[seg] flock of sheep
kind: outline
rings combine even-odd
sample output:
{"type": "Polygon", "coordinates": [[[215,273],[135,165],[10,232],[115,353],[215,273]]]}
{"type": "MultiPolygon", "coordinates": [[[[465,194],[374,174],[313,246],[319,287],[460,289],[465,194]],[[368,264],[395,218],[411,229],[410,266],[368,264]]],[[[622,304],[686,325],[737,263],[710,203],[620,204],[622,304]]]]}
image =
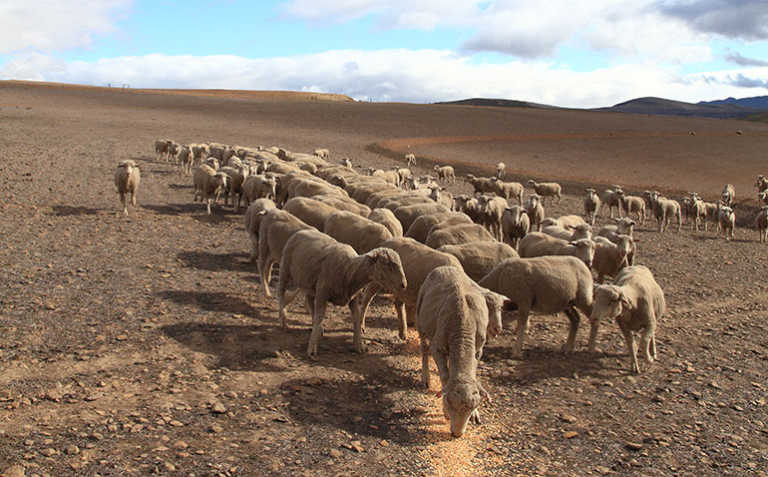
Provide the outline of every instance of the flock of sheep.
{"type": "MultiPolygon", "coordinates": [[[[454,183],[456,174],[451,166],[434,166],[436,177],[414,175],[410,168],[417,161],[413,153],[405,156],[406,165],[388,170],[367,169],[365,174],[357,173],[347,157],[331,163],[328,149],[317,149],[311,153],[295,153],[279,147],[241,147],[214,143],[181,145],[167,139],[154,143],[158,158],[175,161],[183,172],[193,175],[194,199],[204,201],[208,214],[221,195],[236,211],[245,198],[245,227],[250,239],[252,260],[257,262],[262,288],[268,298],[272,266],[279,262],[278,305],[282,327],[288,326],[286,308],[301,291],[313,323],[306,353],[316,360],[327,303],[349,307],[353,326],[353,341],[356,352],[364,352],[365,316],[370,303],[378,293],[387,293],[394,301],[400,339],[405,339],[408,325],[415,325],[421,339],[423,382],[428,387],[430,379],[428,360],[431,354],[439,370],[443,408],[454,436],[462,436],[469,420],[479,421],[478,407],[488,396],[477,377],[477,366],[487,338],[502,332],[502,310],[517,310],[517,336],[513,352],[520,357],[531,313],[556,314],[564,311],[571,324],[563,352],[574,351],[581,313],[590,318],[589,350],[595,350],[600,321],[615,320],[625,338],[633,372],[640,373],[634,334],[640,334],[639,349],[649,364],[656,358],[655,327],[665,310],[664,294],[648,268],[636,264],[637,252],[632,229],[652,211],[662,232],[673,216],[681,227],[683,213],[692,217],[696,228],[714,218],[727,237],[733,237],[733,187],[727,186],[718,204],[706,204],[694,193],[681,204],[649,190],[642,197],[627,195],[618,185],[600,194],[589,188],[584,199],[584,216],[545,217],[545,200],[560,200],[562,189],[557,183],[526,183],[534,192],[524,201],[525,188],[521,183],[504,181],[504,163],[497,165],[495,177],[465,176],[476,194],[452,196],[439,182],[454,183]],[[601,207],[618,210],[619,217],[593,235],[592,226],[601,207]]],[[[133,161],[122,162],[114,178],[127,214],[125,195],[131,193],[134,206],[140,174],[133,161]]],[[[768,227],[768,205],[761,210],[763,233],[768,227]]],[[[768,179],[763,178],[759,190],[768,196],[768,179]]]]}

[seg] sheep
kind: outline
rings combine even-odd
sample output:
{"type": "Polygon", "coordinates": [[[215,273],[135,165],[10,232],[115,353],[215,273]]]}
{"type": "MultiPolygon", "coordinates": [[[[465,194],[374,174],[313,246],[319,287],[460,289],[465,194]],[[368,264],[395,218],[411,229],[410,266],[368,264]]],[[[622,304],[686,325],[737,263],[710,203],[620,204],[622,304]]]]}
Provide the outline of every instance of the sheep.
{"type": "Polygon", "coordinates": [[[722,206],[719,211],[719,225],[722,230],[725,237],[728,241],[734,239],[735,221],[735,215],[732,208],[726,206],[722,206]]]}
{"type": "Polygon", "coordinates": [[[613,218],[613,208],[616,207],[618,211],[618,216],[621,217],[622,215],[621,203],[619,199],[619,194],[623,192],[621,187],[614,185],[612,189],[607,189],[602,193],[600,197],[600,201],[604,207],[608,206],[609,212],[609,218],[613,218]]]}
{"type": "Polygon", "coordinates": [[[298,168],[303,171],[307,172],[311,174],[315,174],[317,172],[318,168],[316,165],[302,160],[303,161],[296,161],[295,163],[298,168]]]}
{"type": "Polygon", "coordinates": [[[412,171],[408,168],[402,168],[397,166],[393,166],[392,170],[394,170],[398,174],[400,181],[400,187],[404,189],[408,189],[408,185],[409,181],[413,176],[412,171]]]}
{"type": "Polygon", "coordinates": [[[504,308],[509,309],[517,308],[518,314],[517,340],[513,348],[514,355],[520,357],[528,326],[530,312],[553,314],[565,312],[570,322],[568,338],[563,348],[563,352],[573,352],[580,319],[578,309],[587,316],[591,315],[593,296],[593,279],[589,268],[578,258],[567,256],[547,256],[532,258],[514,258],[503,261],[477,283],[481,286],[503,295],[512,303],[504,308]]]}
{"type": "Polygon", "coordinates": [[[654,212],[658,222],[658,231],[662,234],[668,225],[672,217],[677,217],[678,227],[677,231],[680,232],[682,224],[681,207],[677,201],[663,197],[659,193],[655,192],[652,195],[652,200],[654,204],[654,212]]]}
{"type": "MultiPolygon", "coordinates": [[[[416,316],[416,304],[419,290],[427,275],[435,268],[441,266],[451,266],[461,269],[461,263],[452,255],[440,252],[407,237],[401,237],[392,239],[381,244],[381,247],[392,249],[400,255],[408,285],[406,289],[393,291],[398,318],[400,335],[401,340],[406,338],[408,323],[414,323],[416,316]]],[[[362,330],[364,330],[366,312],[372,299],[380,290],[380,286],[375,285],[367,287],[359,301],[362,330]]]]}
{"type": "Polygon", "coordinates": [[[486,178],[482,177],[478,178],[471,174],[467,174],[465,179],[469,184],[473,186],[475,193],[495,193],[496,187],[492,178],[486,178]]]}
{"type": "Polygon", "coordinates": [[[626,235],[619,235],[618,243],[615,243],[604,237],[596,237],[595,241],[595,250],[592,267],[598,274],[598,282],[602,283],[605,276],[614,277],[623,268],[630,265],[628,258],[634,247],[633,238],[626,235]]]}
{"type": "Polygon", "coordinates": [[[553,255],[568,255],[573,256],[581,260],[589,267],[591,267],[595,251],[595,245],[593,241],[589,239],[581,239],[570,242],[556,238],[540,232],[531,232],[521,239],[518,250],[520,257],[525,258],[553,255]]]}
{"type": "Polygon", "coordinates": [[[475,224],[460,224],[438,229],[433,228],[427,237],[425,244],[432,248],[437,249],[444,245],[451,245],[482,241],[493,241],[494,237],[482,226],[475,224]]]}
{"type": "Polygon", "coordinates": [[[333,195],[316,195],[311,197],[312,200],[315,200],[334,207],[339,210],[351,212],[362,217],[369,217],[371,210],[370,208],[351,199],[333,195]]]}
{"type": "Polygon", "coordinates": [[[417,204],[398,207],[393,212],[396,217],[402,224],[404,230],[407,230],[411,225],[419,216],[424,215],[441,212],[449,212],[449,209],[439,204],[433,203],[428,204],[417,204]]]}
{"type": "Polygon", "coordinates": [[[416,323],[419,335],[422,360],[422,384],[429,390],[430,382],[429,355],[431,354],[438,368],[440,380],[444,414],[450,423],[451,434],[455,437],[462,437],[470,418],[479,423],[478,408],[483,399],[490,399],[477,377],[477,367],[488,335],[494,336],[501,331],[501,311],[505,301],[503,296],[479,287],[458,268],[442,266],[436,268],[429,273],[419,291],[416,304],[417,312],[416,323]]]}
{"type": "Polygon", "coordinates": [[[755,187],[757,188],[758,192],[763,192],[767,190],[768,190],[768,178],[763,175],[758,175],[756,180],[755,187]]]}
{"type": "Polygon", "coordinates": [[[199,197],[201,202],[206,202],[207,214],[212,215],[211,206],[212,202],[217,202],[220,195],[226,190],[229,177],[224,173],[219,172],[207,165],[203,164],[195,169],[193,174],[194,192],[193,201],[197,201],[199,197]]]}
{"type": "MultiPolygon", "coordinates": [[[[230,166],[225,166],[220,169],[220,172],[227,174],[230,178],[227,182],[227,187],[229,191],[229,197],[235,212],[239,211],[240,204],[243,194],[243,184],[248,176],[248,169],[241,166],[237,168],[230,166]]],[[[228,200],[225,197],[225,206],[228,200]]]]}
{"type": "Polygon", "coordinates": [[[519,240],[529,232],[530,228],[530,220],[527,214],[523,208],[519,206],[515,206],[506,209],[502,217],[502,238],[504,242],[510,244],[514,249],[518,248],[519,240]]]}
{"type": "Polygon", "coordinates": [[[760,202],[764,204],[768,204],[768,190],[766,191],[758,192],[757,197],[758,202],[760,202]]]}
{"type": "Polygon", "coordinates": [[[408,153],[406,154],[405,155],[405,160],[408,168],[409,167],[415,167],[416,165],[416,156],[412,153],[408,153]]]}
{"type": "Polygon", "coordinates": [[[208,166],[217,171],[220,167],[220,162],[217,158],[213,157],[208,157],[203,163],[203,164],[208,166]]]}
{"type": "Polygon", "coordinates": [[[313,154],[323,159],[328,159],[330,154],[328,149],[326,148],[316,148],[318,149],[314,149],[313,154]]]}
{"type": "Polygon", "coordinates": [[[412,238],[421,243],[425,243],[430,230],[435,226],[446,220],[451,219],[452,221],[451,226],[460,223],[472,224],[472,220],[465,214],[458,212],[439,212],[441,213],[426,214],[417,218],[406,231],[404,236],[412,238]]]}
{"type": "Polygon", "coordinates": [[[471,220],[475,222],[479,222],[482,218],[482,212],[480,203],[477,197],[467,198],[465,201],[463,197],[459,201],[455,201],[454,210],[465,213],[471,220]]]}
{"type": "Polygon", "coordinates": [[[630,195],[626,195],[623,190],[620,189],[616,191],[620,204],[619,211],[623,210],[627,217],[631,217],[632,212],[633,213],[637,214],[637,219],[639,223],[644,224],[646,216],[646,205],[643,197],[630,195]]]}
{"type": "Polygon", "coordinates": [[[492,270],[495,265],[508,258],[515,258],[519,257],[518,253],[510,246],[504,243],[493,241],[483,241],[481,242],[471,242],[463,244],[449,245],[441,246],[438,251],[450,254],[454,256],[461,262],[464,272],[475,281],[479,280],[492,270]]]}
{"type": "Polygon", "coordinates": [[[245,203],[249,204],[255,200],[261,198],[268,198],[276,201],[277,180],[274,176],[258,175],[249,175],[246,179],[242,186],[245,203]]]}
{"type": "Polygon", "coordinates": [[[339,211],[328,216],[324,223],[322,231],[339,242],[352,246],[355,251],[360,254],[366,253],[379,246],[379,244],[392,238],[392,234],[385,226],[351,212],[339,211]]]}
{"type": "Polygon", "coordinates": [[[343,244],[316,230],[303,230],[294,234],[285,245],[280,263],[280,277],[278,291],[279,311],[282,327],[287,327],[285,309],[297,293],[287,294],[289,290],[304,291],[308,304],[313,304],[312,323],[312,330],[307,348],[307,355],[312,359],[317,359],[319,338],[322,334],[327,303],[330,302],[338,306],[349,305],[354,325],[354,340],[356,351],[363,352],[361,322],[357,304],[352,302],[367,284],[374,283],[380,287],[393,292],[407,289],[407,283],[401,260],[395,251],[385,248],[377,248],[359,256],[350,245],[343,244]]]}
{"type": "Polygon", "coordinates": [[[756,215],[753,222],[759,233],[759,242],[762,243],[768,241],[768,206],[763,206],[756,215]]]}
{"type": "Polygon", "coordinates": [[[118,192],[123,209],[123,214],[128,216],[126,194],[130,194],[130,202],[133,207],[136,207],[136,195],[140,182],[140,170],[133,160],[123,160],[118,165],[114,177],[114,182],[118,192]]]}
{"type": "Polygon", "coordinates": [[[340,164],[349,169],[353,169],[353,167],[352,163],[350,159],[345,157],[341,159],[340,164]]]}
{"type": "Polygon", "coordinates": [[[247,209],[244,217],[245,225],[245,229],[251,241],[252,249],[250,261],[255,263],[258,259],[259,241],[259,229],[262,220],[268,211],[277,208],[273,201],[267,198],[261,198],[252,202],[247,209]]]}
{"type": "Polygon", "coordinates": [[[179,171],[188,175],[191,173],[192,161],[192,156],[191,151],[187,145],[182,145],[179,149],[176,155],[175,160],[178,165],[179,163],[179,171]]]}
{"type": "Polygon", "coordinates": [[[529,218],[530,224],[530,230],[540,231],[542,226],[541,224],[545,216],[544,208],[541,202],[540,196],[536,194],[531,194],[528,199],[525,206],[525,211],[529,218]]]}
{"type": "Polygon", "coordinates": [[[303,221],[319,230],[323,229],[325,221],[329,216],[338,211],[335,207],[307,197],[296,197],[287,201],[282,209],[289,212],[303,221]]]}
{"type": "Polygon", "coordinates": [[[314,228],[287,211],[278,209],[271,209],[266,212],[260,223],[259,230],[258,272],[265,296],[270,298],[271,294],[269,287],[272,265],[281,261],[284,245],[293,234],[301,230],[314,228]]]}
{"type": "Polygon", "coordinates": [[[502,240],[502,217],[508,205],[507,201],[500,197],[491,197],[482,195],[477,198],[480,205],[479,222],[488,229],[495,239],[502,240]]]}
{"type": "Polygon", "coordinates": [[[495,177],[499,179],[500,180],[504,178],[506,165],[502,162],[498,162],[496,166],[496,172],[495,177]]]}
{"type": "Polygon", "coordinates": [[[449,183],[455,183],[455,174],[453,166],[443,166],[435,165],[433,169],[437,174],[438,180],[442,180],[449,183]]]}
{"type": "Polygon", "coordinates": [[[549,217],[545,218],[542,222],[542,226],[556,225],[562,228],[571,229],[581,226],[588,226],[587,222],[580,216],[573,214],[568,215],[564,215],[557,218],[549,217]]]}
{"type": "Polygon", "coordinates": [[[601,200],[599,196],[594,188],[586,188],[586,195],[584,199],[584,212],[590,225],[594,226],[597,213],[600,208],[601,200]]]}
{"type": "Polygon", "coordinates": [[[573,241],[581,239],[592,239],[592,231],[590,226],[586,224],[581,224],[573,228],[564,228],[557,225],[550,225],[542,227],[542,233],[567,241],[573,241]]]}
{"type": "Polygon", "coordinates": [[[395,171],[389,170],[390,171],[380,170],[373,170],[370,175],[373,177],[379,178],[386,182],[395,186],[395,187],[399,187],[400,183],[400,178],[399,174],[395,171]]]}
{"type": "Polygon", "coordinates": [[[392,235],[392,237],[402,237],[404,233],[402,225],[391,210],[382,208],[377,208],[372,210],[368,216],[369,219],[382,225],[388,229],[392,235]]]}
{"type": "Polygon", "coordinates": [[[601,227],[596,235],[606,237],[613,241],[620,234],[624,234],[633,237],[634,226],[637,224],[633,219],[626,217],[622,218],[614,219],[615,224],[608,224],[601,227]]]}
{"type": "Polygon", "coordinates": [[[506,199],[516,198],[519,205],[523,205],[524,186],[518,182],[504,182],[495,177],[493,177],[489,185],[490,191],[491,192],[506,199]]]}
{"type": "Polygon", "coordinates": [[[157,139],[154,144],[154,149],[158,160],[162,159],[164,156],[167,157],[170,146],[171,141],[167,139],[157,139]]]}
{"type": "Polygon", "coordinates": [[[707,209],[703,200],[702,200],[692,192],[691,196],[690,213],[693,218],[692,227],[698,232],[700,223],[703,221],[705,233],[707,230],[707,209]]]}
{"type": "Polygon", "coordinates": [[[615,278],[613,284],[597,286],[594,291],[594,300],[590,317],[591,327],[588,349],[595,352],[598,328],[601,320],[615,320],[623,334],[631,359],[631,368],[634,373],[640,373],[635,346],[633,332],[640,332],[640,348],[647,362],[652,363],[657,357],[655,334],[657,323],[663,316],[666,306],[664,294],[648,268],[643,266],[631,266],[623,269],[615,278]]]}
{"type": "Polygon", "coordinates": [[[445,189],[446,188],[435,185],[430,188],[430,193],[428,198],[439,204],[444,206],[450,210],[453,210],[454,202],[452,194],[445,189]]]}
{"type": "Polygon", "coordinates": [[[562,188],[560,184],[553,182],[549,182],[539,183],[532,179],[527,182],[528,187],[534,188],[535,193],[542,197],[542,202],[545,197],[557,198],[559,203],[561,199],[562,188]]]}
{"type": "Polygon", "coordinates": [[[735,187],[731,184],[726,184],[723,189],[721,195],[721,199],[725,205],[730,207],[733,205],[735,198],[735,187]]]}

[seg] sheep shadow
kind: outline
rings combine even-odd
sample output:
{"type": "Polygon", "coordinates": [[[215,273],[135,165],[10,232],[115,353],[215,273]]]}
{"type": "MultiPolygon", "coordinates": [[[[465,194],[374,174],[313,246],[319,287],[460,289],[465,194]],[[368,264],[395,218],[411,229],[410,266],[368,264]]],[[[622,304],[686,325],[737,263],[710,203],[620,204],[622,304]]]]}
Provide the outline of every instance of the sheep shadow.
{"type": "Polygon", "coordinates": [[[147,205],[143,205],[143,208],[150,210],[162,215],[175,215],[192,214],[196,212],[205,211],[205,205],[199,203],[189,202],[191,203],[177,204],[147,205]]]}
{"type": "Polygon", "coordinates": [[[79,206],[54,205],[52,207],[53,215],[58,216],[74,216],[93,215],[97,215],[101,209],[79,206]]]}
{"type": "Polygon", "coordinates": [[[249,261],[250,255],[244,252],[218,254],[199,251],[185,251],[180,253],[176,256],[185,266],[207,271],[233,271],[252,272],[258,268],[249,261]]]}
{"type": "Polygon", "coordinates": [[[172,183],[167,186],[171,189],[179,190],[184,189],[193,189],[194,186],[191,184],[176,184],[172,183]]]}
{"type": "MultiPolygon", "coordinates": [[[[602,379],[606,380],[615,377],[615,373],[609,371],[619,369],[605,367],[599,358],[617,356],[606,353],[583,351],[576,351],[572,353],[563,353],[558,350],[547,348],[524,348],[522,361],[518,358],[519,363],[514,366],[514,372],[511,376],[509,372],[489,379],[499,385],[533,385],[541,381],[556,378],[572,378],[576,375],[602,379]]],[[[493,363],[498,363],[513,359],[512,348],[502,346],[500,347],[485,347],[483,359],[487,365],[493,367],[493,363]]]]}
{"type": "Polygon", "coordinates": [[[180,305],[187,305],[196,306],[202,310],[259,317],[259,311],[249,303],[235,296],[222,292],[206,292],[173,290],[167,290],[156,293],[161,298],[170,301],[180,305]]]}

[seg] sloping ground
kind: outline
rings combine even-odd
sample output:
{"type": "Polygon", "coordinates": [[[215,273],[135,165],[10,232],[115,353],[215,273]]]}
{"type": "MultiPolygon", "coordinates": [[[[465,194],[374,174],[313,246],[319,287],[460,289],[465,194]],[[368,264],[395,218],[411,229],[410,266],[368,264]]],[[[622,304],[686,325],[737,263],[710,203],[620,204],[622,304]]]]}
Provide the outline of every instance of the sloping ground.
{"type": "MultiPolygon", "coordinates": [[[[510,357],[511,332],[488,344],[479,374],[494,399],[482,406],[484,424],[472,427],[465,439],[449,439],[436,396],[420,389],[416,334],[405,343],[397,339],[391,304],[379,300],[368,323],[369,354],[353,354],[347,310],[331,307],[317,363],[304,357],[310,319],[299,305],[290,309],[289,331],[279,329],[275,299],[265,299],[258,287],[240,214],[219,206],[211,218],[192,200],[191,181],[152,155],[152,140],[166,136],[185,142],[209,139],[247,145],[280,144],[298,151],[324,146],[362,166],[388,167],[396,163],[364,148],[383,138],[476,136],[513,134],[589,134],[602,126],[592,115],[501,114],[489,109],[470,114],[456,107],[330,103],[278,103],[156,94],[1,86],[0,93],[0,229],[5,245],[0,251],[0,457],[0,471],[25,471],[30,475],[494,475],[760,475],[768,465],[765,387],[768,359],[766,287],[761,279],[768,270],[754,231],[737,229],[737,240],[727,243],[710,232],[654,233],[650,223],[640,228],[639,261],[653,270],[670,304],[657,332],[660,360],[639,376],[628,375],[628,357],[614,324],[603,324],[598,353],[584,352],[584,330],[574,355],[560,354],[566,319],[534,316],[522,361],[510,357]],[[138,208],[126,219],[119,214],[112,178],[117,161],[129,158],[139,161],[143,176],[138,208]],[[457,125],[457,110],[466,120],[457,125]]],[[[708,122],[626,120],[614,115],[609,124],[637,131],[704,131],[708,122]]],[[[549,208],[552,215],[581,210],[581,196],[568,196],[549,208]]],[[[718,135],[696,152],[706,159],[718,135]]],[[[717,122],[708,130],[733,129],[733,123],[717,122]]],[[[736,154],[727,165],[736,168],[743,157],[736,154]]],[[[450,190],[467,192],[460,183],[450,190]]]]}

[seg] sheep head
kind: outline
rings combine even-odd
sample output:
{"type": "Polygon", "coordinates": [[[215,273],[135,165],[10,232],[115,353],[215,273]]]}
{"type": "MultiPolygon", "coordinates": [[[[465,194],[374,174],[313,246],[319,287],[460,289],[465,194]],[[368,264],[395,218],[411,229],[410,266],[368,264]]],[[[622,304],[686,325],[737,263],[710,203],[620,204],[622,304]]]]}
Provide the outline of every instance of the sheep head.
{"type": "Polygon", "coordinates": [[[601,320],[611,320],[617,318],[632,306],[632,302],[623,292],[621,288],[615,285],[597,285],[594,290],[593,308],[589,318],[592,326],[598,325],[601,320]]]}
{"type": "Polygon", "coordinates": [[[395,251],[388,248],[381,247],[372,250],[365,254],[366,265],[369,269],[369,276],[373,282],[392,292],[401,292],[407,288],[407,282],[401,260],[399,254],[395,251]]]}
{"type": "Polygon", "coordinates": [[[451,433],[453,437],[460,437],[465,433],[468,422],[470,418],[482,401],[482,395],[479,387],[475,381],[471,382],[463,382],[449,383],[447,391],[443,393],[443,409],[445,416],[449,419],[451,433]]]}
{"type": "Polygon", "coordinates": [[[585,238],[569,242],[569,244],[577,248],[577,252],[575,256],[584,262],[587,266],[587,267],[591,268],[594,257],[595,251],[595,243],[590,239],[585,238]]]}
{"type": "Polygon", "coordinates": [[[483,292],[488,310],[488,324],[486,332],[488,336],[493,337],[497,336],[503,331],[502,312],[505,306],[505,303],[509,301],[505,296],[486,289],[484,289],[483,292]]]}

